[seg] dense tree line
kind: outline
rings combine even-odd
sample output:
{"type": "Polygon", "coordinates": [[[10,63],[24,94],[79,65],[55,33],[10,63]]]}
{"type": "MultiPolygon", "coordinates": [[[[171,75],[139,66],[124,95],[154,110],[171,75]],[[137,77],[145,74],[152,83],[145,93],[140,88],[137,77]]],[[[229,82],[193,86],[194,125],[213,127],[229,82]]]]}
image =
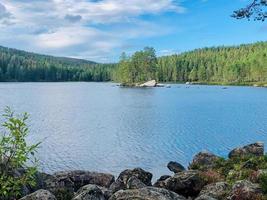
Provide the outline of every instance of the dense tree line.
{"type": "Polygon", "coordinates": [[[134,55],[128,58],[123,55],[119,65],[118,74],[124,78],[119,79],[126,83],[131,82],[136,82],[145,81],[154,78],[161,82],[185,82],[190,81],[194,82],[221,83],[244,84],[255,82],[267,82],[267,42],[260,42],[253,44],[236,46],[234,47],[219,47],[198,49],[193,51],[187,52],[181,54],[161,57],[154,59],[153,64],[149,67],[152,67],[153,76],[149,76],[149,69],[145,66],[149,63],[151,55],[145,53],[147,48],[143,51],[135,53],[134,55]],[[139,70],[139,73],[135,72],[139,70]]]}
{"type": "Polygon", "coordinates": [[[116,81],[130,84],[155,79],[161,82],[183,82],[192,81],[196,82],[244,84],[255,83],[267,83],[267,42],[258,42],[258,43],[228,47],[219,47],[205,48],[170,56],[156,57],[155,49],[147,47],[142,50],[135,53],[131,56],[127,56],[124,52],[118,64],[100,64],[84,60],[47,56],[1,47],[0,48],[0,81],[112,81],[116,81]]]}
{"type": "Polygon", "coordinates": [[[77,59],[48,56],[36,54],[8,48],[0,47],[0,81],[110,81],[112,78],[112,72],[115,65],[113,64],[99,64],[89,61],[77,59]]]}
{"type": "Polygon", "coordinates": [[[263,82],[267,82],[267,42],[260,42],[253,44],[236,46],[234,47],[219,47],[198,49],[193,51],[177,55],[162,57],[158,59],[157,72],[157,79],[160,81],[174,81],[183,82],[188,81],[211,82],[236,83],[263,82]]]}

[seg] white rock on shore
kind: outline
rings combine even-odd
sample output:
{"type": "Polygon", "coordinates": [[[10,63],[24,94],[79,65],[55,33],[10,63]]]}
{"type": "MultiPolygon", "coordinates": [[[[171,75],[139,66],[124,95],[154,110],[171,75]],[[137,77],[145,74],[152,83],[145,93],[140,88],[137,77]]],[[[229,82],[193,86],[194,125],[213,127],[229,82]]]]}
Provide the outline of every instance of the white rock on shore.
{"type": "Polygon", "coordinates": [[[156,80],[152,80],[147,82],[146,82],[140,85],[140,87],[156,87],[157,83],[156,80]]]}

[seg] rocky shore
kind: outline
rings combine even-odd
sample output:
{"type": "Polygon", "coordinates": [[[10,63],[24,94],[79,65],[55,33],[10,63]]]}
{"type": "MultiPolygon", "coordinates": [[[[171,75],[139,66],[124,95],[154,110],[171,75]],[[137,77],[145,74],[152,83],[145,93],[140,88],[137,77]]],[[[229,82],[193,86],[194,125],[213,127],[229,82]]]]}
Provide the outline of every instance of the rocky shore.
{"type": "Polygon", "coordinates": [[[128,87],[143,88],[161,87],[171,88],[170,87],[172,86],[168,85],[167,85],[159,83],[155,80],[151,80],[149,81],[148,81],[144,83],[125,83],[119,84],[119,86],[124,87],[128,87]]]}
{"type": "Polygon", "coordinates": [[[195,155],[195,156],[187,169],[179,163],[172,161],[167,164],[168,169],[174,173],[173,176],[164,175],[158,179],[155,183],[152,183],[152,174],[140,168],[123,170],[117,178],[110,174],[85,171],[71,171],[59,172],[52,175],[38,172],[36,175],[36,186],[32,188],[25,186],[23,192],[25,196],[20,200],[119,200],[213,200],[262,200],[266,199],[267,187],[267,156],[264,155],[264,144],[259,142],[234,149],[229,153],[228,159],[221,158],[209,152],[201,152],[195,155]]]}

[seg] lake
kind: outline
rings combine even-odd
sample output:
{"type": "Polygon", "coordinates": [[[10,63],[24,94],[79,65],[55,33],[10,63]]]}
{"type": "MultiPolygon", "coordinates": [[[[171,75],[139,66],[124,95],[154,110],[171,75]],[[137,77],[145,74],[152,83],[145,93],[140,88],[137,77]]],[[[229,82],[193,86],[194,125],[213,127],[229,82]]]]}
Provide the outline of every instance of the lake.
{"type": "Polygon", "coordinates": [[[112,173],[115,175],[127,168],[141,167],[153,173],[155,178],[165,174],[170,174],[166,166],[169,161],[177,161],[187,166],[194,154],[202,150],[209,150],[218,155],[226,157],[230,149],[237,146],[258,141],[267,142],[267,88],[239,87],[228,87],[224,90],[222,86],[200,86],[174,85],[170,88],[149,88],[145,89],[121,88],[112,83],[87,83],[80,82],[76,83],[0,83],[0,109],[3,110],[7,105],[12,107],[17,112],[27,111],[30,115],[29,121],[31,133],[28,139],[31,142],[43,141],[38,156],[40,160],[40,169],[50,173],[61,170],[78,169],[112,173]]]}

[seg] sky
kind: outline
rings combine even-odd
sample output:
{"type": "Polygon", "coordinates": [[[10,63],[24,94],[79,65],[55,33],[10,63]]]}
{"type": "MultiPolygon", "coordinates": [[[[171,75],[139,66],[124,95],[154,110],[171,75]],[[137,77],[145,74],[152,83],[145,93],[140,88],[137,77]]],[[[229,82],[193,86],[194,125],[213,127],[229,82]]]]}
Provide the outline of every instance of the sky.
{"type": "Polygon", "coordinates": [[[0,0],[0,45],[32,52],[57,56],[71,57],[85,59],[104,63],[117,62],[122,52],[130,54],[147,46],[153,46],[159,56],[166,55],[188,51],[198,48],[225,45],[235,45],[267,40],[267,23],[244,20],[237,20],[230,17],[233,11],[246,5],[251,1],[248,0],[0,0]]]}

